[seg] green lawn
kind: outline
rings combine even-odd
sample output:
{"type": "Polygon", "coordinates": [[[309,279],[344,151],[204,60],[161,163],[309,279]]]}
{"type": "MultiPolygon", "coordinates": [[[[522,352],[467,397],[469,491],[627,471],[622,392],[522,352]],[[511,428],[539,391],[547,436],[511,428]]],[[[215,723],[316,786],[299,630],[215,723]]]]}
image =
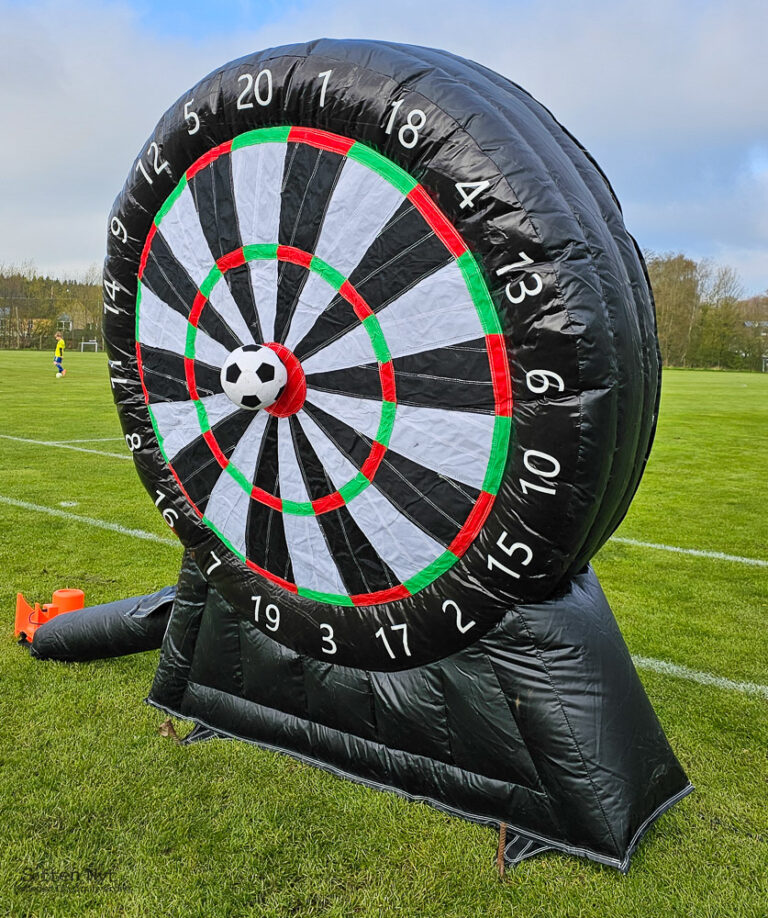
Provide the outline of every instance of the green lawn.
{"type": "MultiPolygon", "coordinates": [[[[0,438],[0,827],[0,913],[16,916],[441,916],[519,916],[523,918],[666,916],[765,918],[768,914],[768,700],[643,670],[641,675],[669,738],[698,790],[660,820],[637,851],[629,876],[571,857],[547,855],[497,877],[494,833],[419,805],[360,787],[281,756],[239,742],[219,741],[182,748],[157,733],[163,715],[141,703],[150,685],[158,653],[82,665],[39,664],[12,641],[15,592],[46,602],[57,586],[81,586],[90,604],[146,592],[175,581],[181,554],[179,547],[146,541],[2,502],[10,498],[169,537],[170,533],[139,483],[130,460],[0,438]]],[[[636,501],[618,534],[638,540],[764,559],[768,556],[768,375],[667,371],[658,441],[636,501]]],[[[768,685],[768,571],[763,568],[612,542],[594,561],[632,652],[732,679],[768,685]]],[[[128,456],[112,403],[103,355],[67,354],[68,377],[56,380],[49,354],[0,352],[0,434],[43,441],[97,439],[72,446],[128,456]]]]}

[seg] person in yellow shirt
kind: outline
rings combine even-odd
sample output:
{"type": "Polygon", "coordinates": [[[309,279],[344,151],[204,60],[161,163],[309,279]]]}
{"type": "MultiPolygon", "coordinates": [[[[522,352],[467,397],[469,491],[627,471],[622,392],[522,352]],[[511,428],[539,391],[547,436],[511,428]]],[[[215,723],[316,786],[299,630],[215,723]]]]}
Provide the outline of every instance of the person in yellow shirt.
{"type": "Polygon", "coordinates": [[[55,334],[56,342],[54,361],[57,371],[56,375],[58,379],[66,375],[66,370],[63,366],[63,354],[65,347],[65,343],[62,334],[58,332],[55,334]]]}

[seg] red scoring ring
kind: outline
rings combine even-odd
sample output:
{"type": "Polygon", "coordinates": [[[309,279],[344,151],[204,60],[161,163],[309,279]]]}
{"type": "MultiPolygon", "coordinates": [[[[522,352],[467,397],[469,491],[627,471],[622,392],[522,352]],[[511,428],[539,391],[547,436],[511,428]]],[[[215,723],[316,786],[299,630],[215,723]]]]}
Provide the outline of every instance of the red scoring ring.
{"type": "MultiPolygon", "coordinates": [[[[300,363],[292,352],[276,341],[263,344],[275,351],[284,363],[289,373],[289,382],[279,400],[264,411],[278,417],[287,417],[300,410],[306,398],[306,379],[300,363]]],[[[361,323],[373,313],[368,304],[347,279],[337,291],[348,302],[361,323]]],[[[378,366],[383,401],[396,403],[396,386],[392,359],[378,366]]],[[[387,450],[387,446],[374,439],[368,456],[360,470],[371,483],[387,450]]],[[[295,263],[310,270],[311,254],[293,247],[279,246],[276,254],[277,260],[295,263]]],[[[312,502],[315,515],[322,515],[344,504],[345,500],[338,490],[312,502]]],[[[217,266],[222,274],[246,263],[244,248],[234,250],[218,259],[217,266]]],[[[212,431],[208,430],[203,436],[219,466],[224,470],[230,462],[221,450],[212,431]]],[[[199,400],[196,384],[194,359],[184,356],[185,375],[190,398],[199,400]]],[[[277,510],[282,511],[282,499],[254,487],[250,497],[277,510]]],[[[210,300],[198,290],[188,321],[197,328],[203,309],[210,300]]],[[[170,461],[169,468],[198,516],[204,517],[182,485],[170,461]]],[[[148,395],[145,388],[145,399],[148,404],[148,395]]]]}

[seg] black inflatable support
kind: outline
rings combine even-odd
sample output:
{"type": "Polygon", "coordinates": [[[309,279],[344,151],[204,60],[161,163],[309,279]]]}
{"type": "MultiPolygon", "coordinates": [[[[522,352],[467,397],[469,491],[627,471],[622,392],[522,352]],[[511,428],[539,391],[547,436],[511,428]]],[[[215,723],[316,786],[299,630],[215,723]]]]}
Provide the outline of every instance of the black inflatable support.
{"type": "Polygon", "coordinates": [[[176,587],[167,587],[153,594],[129,598],[101,605],[88,607],[57,616],[37,629],[30,646],[31,655],[39,659],[74,662],[121,656],[160,648],[168,624],[176,592],[176,587]]]}

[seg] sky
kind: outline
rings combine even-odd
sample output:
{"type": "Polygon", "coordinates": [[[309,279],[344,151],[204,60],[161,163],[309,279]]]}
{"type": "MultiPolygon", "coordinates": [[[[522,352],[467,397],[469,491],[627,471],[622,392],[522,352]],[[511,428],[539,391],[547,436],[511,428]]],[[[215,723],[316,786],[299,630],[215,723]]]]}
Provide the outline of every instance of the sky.
{"type": "Polygon", "coordinates": [[[609,178],[621,202],[628,228],[645,251],[678,252],[737,270],[746,296],[768,292],[768,4],[763,0],[471,0],[220,0],[210,3],[169,0],[67,0],[0,0],[0,267],[30,262],[43,274],[78,277],[104,258],[107,215],[141,146],[166,108],[209,71],[234,58],[267,47],[322,37],[386,39],[441,48],[487,65],[528,89],[590,151],[609,178]]]}

